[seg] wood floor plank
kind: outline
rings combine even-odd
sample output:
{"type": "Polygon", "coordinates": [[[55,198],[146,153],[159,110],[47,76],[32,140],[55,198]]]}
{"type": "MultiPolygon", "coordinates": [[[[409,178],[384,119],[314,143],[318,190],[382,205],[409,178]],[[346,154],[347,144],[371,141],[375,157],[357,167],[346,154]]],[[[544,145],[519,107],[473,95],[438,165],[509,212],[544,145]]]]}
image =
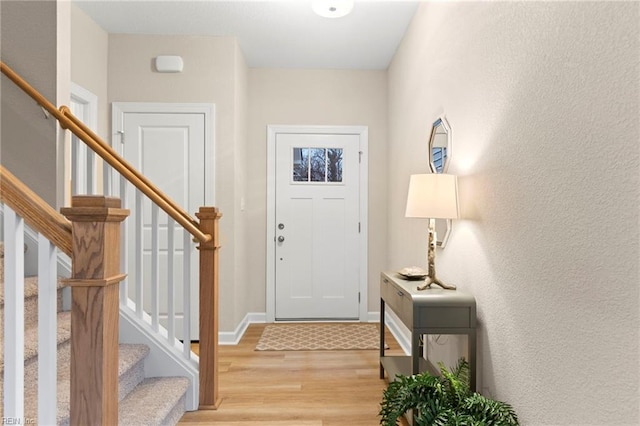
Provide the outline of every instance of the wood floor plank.
{"type": "MultiPolygon", "coordinates": [[[[378,351],[254,351],[265,324],[251,324],[237,346],[220,346],[219,357],[219,390],[222,400],[218,410],[189,412],[184,415],[179,424],[187,426],[205,425],[228,426],[372,426],[380,424],[378,414],[383,391],[387,385],[386,381],[379,379],[378,351]]],[[[388,352],[402,354],[401,349],[391,334],[387,331],[388,352]]]]}

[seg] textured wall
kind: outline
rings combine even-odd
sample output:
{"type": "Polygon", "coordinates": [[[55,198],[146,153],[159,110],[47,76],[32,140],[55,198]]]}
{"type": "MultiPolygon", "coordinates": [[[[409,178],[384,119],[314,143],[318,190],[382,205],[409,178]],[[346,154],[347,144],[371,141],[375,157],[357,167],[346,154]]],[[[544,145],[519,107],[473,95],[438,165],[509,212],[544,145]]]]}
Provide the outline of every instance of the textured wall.
{"type": "Polygon", "coordinates": [[[426,141],[432,120],[444,111],[453,129],[451,173],[459,174],[463,219],[456,222],[448,247],[439,254],[438,269],[441,277],[476,295],[478,305],[481,381],[484,388],[515,406],[524,424],[639,424],[639,392],[639,157],[640,77],[639,3],[583,2],[431,2],[422,4],[389,70],[389,242],[389,263],[392,268],[424,263],[424,225],[403,217],[409,174],[427,171],[426,141]]]}

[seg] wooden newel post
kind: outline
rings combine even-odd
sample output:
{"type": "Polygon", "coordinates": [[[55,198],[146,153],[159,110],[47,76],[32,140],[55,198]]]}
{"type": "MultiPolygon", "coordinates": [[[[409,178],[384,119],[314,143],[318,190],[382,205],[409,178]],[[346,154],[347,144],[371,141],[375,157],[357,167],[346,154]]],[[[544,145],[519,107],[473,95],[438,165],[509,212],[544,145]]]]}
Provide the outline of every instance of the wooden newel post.
{"type": "Polygon", "coordinates": [[[218,314],[218,258],[219,254],[218,233],[218,222],[222,215],[217,208],[209,207],[201,207],[196,215],[200,222],[200,230],[204,233],[212,236],[211,240],[205,243],[200,243],[199,247],[200,253],[200,302],[199,307],[200,311],[199,382],[199,410],[216,410],[220,403],[220,398],[218,392],[218,331],[219,327],[218,314]]]}
{"type": "Polygon", "coordinates": [[[119,283],[126,276],[120,273],[120,223],[129,215],[129,211],[121,208],[120,199],[98,196],[77,196],[72,198],[72,207],[60,210],[72,223],[72,277],[66,282],[72,287],[71,342],[70,425],[118,425],[118,341],[119,319],[119,283]]]}

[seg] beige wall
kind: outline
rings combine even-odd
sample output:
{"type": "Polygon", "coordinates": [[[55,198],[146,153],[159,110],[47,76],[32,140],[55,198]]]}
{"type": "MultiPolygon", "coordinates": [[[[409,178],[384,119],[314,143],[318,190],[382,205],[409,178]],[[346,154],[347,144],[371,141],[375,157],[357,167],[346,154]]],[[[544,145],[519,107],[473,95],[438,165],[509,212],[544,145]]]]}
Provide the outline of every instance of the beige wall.
{"type": "Polygon", "coordinates": [[[252,289],[248,277],[250,268],[247,259],[247,249],[254,243],[247,232],[248,223],[246,206],[247,180],[247,155],[248,111],[249,96],[248,91],[248,68],[239,46],[236,44],[234,53],[235,67],[234,91],[235,99],[234,104],[235,108],[234,112],[236,148],[237,152],[235,164],[235,192],[234,196],[235,208],[235,226],[234,235],[236,255],[235,273],[236,279],[234,289],[236,293],[235,298],[236,305],[235,309],[234,326],[239,325],[249,311],[252,289]]]}
{"type": "Polygon", "coordinates": [[[109,40],[108,102],[203,102],[214,103],[216,107],[215,128],[215,203],[224,215],[220,223],[221,241],[223,248],[220,253],[220,331],[234,330],[236,323],[236,298],[246,296],[237,292],[238,280],[236,274],[238,265],[247,265],[240,250],[235,247],[242,230],[242,222],[238,222],[237,203],[240,172],[237,165],[244,160],[239,155],[242,150],[242,131],[235,127],[242,125],[241,110],[242,96],[237,94],[241,89],[239,80],[242,74],[243,60],[238,59],[239,51],[235,38],[224,37],[159,36],[123,35],[111,34],[109,40]],[[182,56],[184,63],[184,72],[177,74],[164,74],[153,72],[153,58],[162,54],[173,54],[182,56]]]}
{"type": "MultiPolygon", "coordinates": [[[[63,43],[58,46],[58,32],[61,38],[65,38],[64,29],[57,26],[58,19],[65,23],[65,11],[68,11],[68,5],[45,1],[31,2],[0,2],[1,56],[3,61],[55,105],[68,99],[68,93],[58,93],[60,88],[68,87],[68,65],[62,61],[68,57],[63,43]]],[[[3,76],[0,89],[2,101],[1,114],[0,158],[3,165],[24,182],[46,201],[55,207],[58,200],[57,175],[59,145],[55,118],[46,119],[38,106],[9,80],[3,76]]]]}
{"type": "Polygon", "coordinates": [[[363,125],[369,127],[369,209],[368,278],[369,282],[368,307],[369,312],[379,312],[379,298],[378,279],[380,268],[386,258],[386,189],[387,167],[385,159],[387,152],[387,96],[386,71],[308,70],[274,69],[251,69],[249,75],[249,91],[250,95],[248,148],[247,193],[248,234],[253,242],[248,246],[249,280],[252,289],[246,296],[251,298],[250,312],[265,312],[266,246],[266,191],[267,125],[363,125]]]}
{"type": "Polygon", "coordinates": [[[110,133],[110,111],[107,99],[108,43],[108,34],[80,9],[75,3],[71,3],[71,80],[96,95],[98,99],[98,127],[96,132],[107,141],[110,133]]]}
{"type": "MultiPolygon", "coordinates": [[[[222,241],[221,262],[221,331],[233,331],[248,312],[265,312],[266,180],[266,125],[273,124],[369,125],[369,292],[368,311],[377,312],[379,295],[377,281],[381,263],[386,259],[386,211],[383,207],[386,201],[386,71],[249,70],[234,38],[124,35],[110,34],[108,38],[108,104],[119,101],[154,102],[212,102],[216,104],[216,204],[224,214],[221,224],[222,241]],[[186,63],[182,74],[159,74],[152,71],[154,57],[160,54],[180,54],[186,63]]],[[[75,10],[74,22],[85,33],[92,34],[96,30],[75,10]]],[[[97,31],[95,40],[85,45],[105,46],[97,31]]],[[[91,87],[98,87],[86,72],[73,75],[82,75],[91,87]]],[[[74,52],[86,49],[79,42],[74,52]]]]}
{"type": "Polygon", "coordinates": [[[431,2],[422,4],[389,70],[389,266],[393,269],[425,261],[424,225],[402,217],[410,173],[426,172],[426,140],[432,120],[444,110],[453,131],[451,173],[459,175],[463,219],[455,222],[449,245],[438,255],[439,276],[474,294],[478,304],[481,382],[495,397],[512,402],[524,424],[639,424],[639,371],[639,149],[639,3],[431,2]]]}

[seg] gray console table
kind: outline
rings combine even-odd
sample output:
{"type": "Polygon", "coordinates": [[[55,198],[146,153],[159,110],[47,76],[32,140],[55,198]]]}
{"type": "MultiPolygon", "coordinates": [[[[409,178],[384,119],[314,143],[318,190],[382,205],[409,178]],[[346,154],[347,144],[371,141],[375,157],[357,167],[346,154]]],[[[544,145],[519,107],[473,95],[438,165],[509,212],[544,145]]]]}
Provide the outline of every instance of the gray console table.
{"type": "Polygon", "coordinates": [[[425,371],[428,367],[427,362],[422,355],[421,336],[431,334],[464,334],[468,336],[468,360],[470,368],[470,389],[476,391],[476,302],[473,296],[457,290],[444,290],[435,285],[428,289],[420,291],[416,287],[423,282],[404,280],[399,274],[392,272],[382,272],[380,286],[381,303],[380,310],[380,378],[383,379],[385,370],[390,381],[398,374],[410,375],[425,371]],[[411,332],[411,356],[385,356],[385,309],[388,305],[411,332]]]}

